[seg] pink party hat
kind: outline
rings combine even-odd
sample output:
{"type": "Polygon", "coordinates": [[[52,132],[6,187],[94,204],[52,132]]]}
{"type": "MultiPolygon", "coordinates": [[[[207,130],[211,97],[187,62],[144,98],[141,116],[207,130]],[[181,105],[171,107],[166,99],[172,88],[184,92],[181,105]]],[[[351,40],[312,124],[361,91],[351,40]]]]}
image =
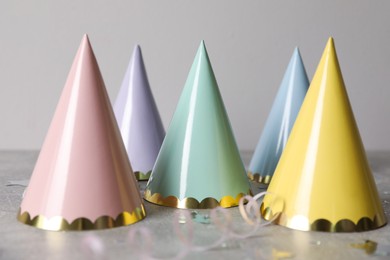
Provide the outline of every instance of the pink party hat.
{"type": "Polygon", "coordinates": [[[87,36],[85,34],[75,58],[51,124],[24,197],[17,218],[23,223],[47,230],[79,230],[108,228],[132,224],[144,218],[145,212],[137,183],[128,159],[97,62],[87,36]]]}

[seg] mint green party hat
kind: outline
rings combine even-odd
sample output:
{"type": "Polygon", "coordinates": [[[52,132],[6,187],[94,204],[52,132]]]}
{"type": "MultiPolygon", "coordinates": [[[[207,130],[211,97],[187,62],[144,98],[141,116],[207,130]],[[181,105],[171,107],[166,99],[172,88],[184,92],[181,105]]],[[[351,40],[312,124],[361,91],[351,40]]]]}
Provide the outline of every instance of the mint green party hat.
{"type": "Polygon", "coordinates": [[[213,208],[218,206],[225,207],[237,206],[240,198],[245,195],[250,193],[250,188],[243,163],[240,156],[230,124],[203,40],[195,58],[171,123],[163,143],[153,170],[145,191],[145,199],[150,202],[161,205],[179,208],[213,208]]]}

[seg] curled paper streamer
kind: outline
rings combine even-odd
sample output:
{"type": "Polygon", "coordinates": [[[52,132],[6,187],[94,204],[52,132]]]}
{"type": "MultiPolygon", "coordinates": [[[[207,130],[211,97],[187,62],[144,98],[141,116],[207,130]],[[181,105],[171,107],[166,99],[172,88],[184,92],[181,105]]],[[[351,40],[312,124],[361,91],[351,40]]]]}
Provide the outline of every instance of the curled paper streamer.
{"type": "Polygon", "coordinates": [[[27,179],[25,180],[9,180],[6,184],[6,186],[16,186],[27,187],[29,182],[29,180],[27,179]]]}
{"type": "Polygon", "coordinates": [[[151,232],[148,228],[144,227],[138,227],[140,228],[131,229],[128,235],[128,239],[130,243],[130,244],[135,245],[136,243],[137,252],[138,250],[138,255],[140,259],[151,260],[156,258],[151,257],[152,248],[153,242],[153,240],[151,232]]]}
{"type": "MultiPolygon", "coordinates": [[[[258,203],[258,200],[266,195],[271,196],[275,196],[275,195],[269,192],[261,192],[256,195],[252,197],[252,196],[247,195],[241,198],[239,202],[239,208],[241,216],[242,216],[246,223],[250,225],[254,225],[256,229],[258,229],[267,225],[271,224],[278,216],[276,213],[269,221],[264,220],[261,216],[260,209],[261,203],[258,203]]],[[[282,208],[284,208],[284,201],[281,202],[280,198],[275,197],[271,203],[272,206],[274,202],[282,203],[282,208]]]]}
{"type": "Polygon", "coordinates": [[[232,239],[243,239],[252,236],[263,227],[272,223],[273,219],[270,221],[266,221],[262,220],[260,212],[260,204],[258,200],[270,193],[262,192],[253,197],[248,195],[242,198],[239,203],[239,211],[245,222],[252,226],[249,232],[235,232],[234,227],[233,218],[228,209],[218,207],[210,211],[210,217],[211,223],[213,223],[221,234],[217,240],[206,245],[196,245],[194,241],[194,221],[191,215],[191,212],[187,210],[178,210],[174,216],[173,221],[173,228],[176,236],[182,245],[179,252],[174,256],[159,257],[153,256],[153,245],[155,245],[152,233],[147,227],[138,227],[132,228],[129,232],[129,243],[133,245],[137,244],[137,249],[139,252],[139,257],[143,259],[153,260],[172,259],[182,259],[192,252],[200,252],[219,248],[232,239]]]}
{"type": "Polygon", "coordinates": [[[82,243],[81,242],[82,249],[87,259],[99,260],[103,260],[107,259],[106,255],[105,254],[105,248],[103,243],[99,237],[92,235],[88,235],[83,238],[82,243]]]}
{"type": "MultiPolygon", "coordinates": [[[[143,227],[138,227],[130,230],[128,236],[128,241],[132,246],[137,248],[137,258],[144,260],[151,260],[174,259],[182,259],[189,254],[192,243],[193,235],[193,227],[191,222],[187,229],[187,234],[184,234],[179,228],[175,229],[175,234],[179,237],[182,244],[181,249],[177,255],[173,256],[157,257],[153,256],[153,245],[155,245],[152,234],[149,228],[143,227]]],[[[174,217],[174,221],[178,223],[183,216],[178,213],[176,213],[174,217]]],[[[183,213],[186,219],[190,219],[190,213],[186,211],[183,213]]]]}
{"type": "Polygon", "coordinates": [[[257,227],[264,226],[269,224],[273,221],[264,221],[264,223],[262,223],[263,221],[261,217],[260,210],[260,203],[256,202],[261,198],[265,196],[265,195],[270,193],[265,192],[261,192],[256,195],[252,197],[252,196],[247,195],[241,198],[239,202],[239,210],[241,215],[247,224],[254,225],[257,227]]]}

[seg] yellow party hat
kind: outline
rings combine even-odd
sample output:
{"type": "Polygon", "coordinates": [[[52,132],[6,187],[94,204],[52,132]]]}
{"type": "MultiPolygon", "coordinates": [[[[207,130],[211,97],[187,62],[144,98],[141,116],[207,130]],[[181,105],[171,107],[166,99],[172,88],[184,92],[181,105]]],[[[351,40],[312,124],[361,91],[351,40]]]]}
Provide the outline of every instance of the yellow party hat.
{"type": "Polygon", "coordinates": [[[282,155],[268,190],[270,194],[265,197],[261,208],[262,215],[266,219],[276,218],[275,223],[291,228],[305,231],[314,230],[333,232],[363,231],[378,228],[386,224],[386,220],[366,157],[364,149],[347,94],[335,50],[333,39],[330,38],[325,49],[284,151],[282,155]]]}

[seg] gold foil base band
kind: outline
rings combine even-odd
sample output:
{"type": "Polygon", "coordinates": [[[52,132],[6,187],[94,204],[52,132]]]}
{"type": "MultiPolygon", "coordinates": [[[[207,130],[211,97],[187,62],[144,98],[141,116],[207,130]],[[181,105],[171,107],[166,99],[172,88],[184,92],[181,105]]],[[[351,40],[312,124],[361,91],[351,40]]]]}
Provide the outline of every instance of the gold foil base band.
{"type": "Polygon", "coordinates": [[[17,218],[22,223],[46,230],[56,231],[79,230],[91,230],[104,229],[123,226],[129,225],[137,222],[145,218],[146,214],[143,204],[140,208],[137,207],[132,213],[125,211],[119,214],[115,219],[111,217],[107,216],[102,216],[95,220],[94,222],[86,218],[80,218],[76,219],[70,223],[64,218],[59,216],[53,217],[49,219],[42,215],[38,215],[31,219],[30,215],[27,211],[22,214],[20,208],[18,213],[17,218]]]}
{"type": "Polygon", "coordinates": [[[255,181],[255,182],[267,185],[270,183],[272,176],[270,175],[263,176],[257,173],[253,174],[253,173],[249,171],[247,175],[248,175],[248,177],[251,181],[255,181]]]}
{"type": "Polygon", "coordinates": [[[145,181],[149,180],[151,173],[151,171],[146,172],[148,173],[139,172],[141,171],[138,171],[134,172],[135,176],[138,181],[145,181]]]}
{"type": "Polygon", "coordinates": [[[367,217],[363,217],[356,223],[348,219],[342,219],[333,224],[330,220],[322,219],[318,219],[310,223],[308,219],[303,216],[297,216],[289,217],[285,214],[281,212],[279,213],[273,214],[270,208],[268,206],[265,210],[262,203],[261,209],[261,213],[265,220],[269,220],[274,219],[273,223],[293,229],[304,231],[312,231],[335,232],[357,232],[373,230],[379,228],[387,224],[385,217],[380,214],[376,215],[373,219],[367,217]]]}
{"type": "MultiPolygon", "coordinates": [[[[238,194],[235,199],[231,196],[226,196],[222,197],[220,201],[210,197],[203,199],[200,203],[197,199],[189,197],[190,198],[185,198],[181,200],[174,196],[163,197],[161,194],[157,193],[152,194],[148,188],[144,195],[144,199],[152,203],[160,205],[165,206],[184,209],[211,209],[219,206],[225,208],[233,207],[238,205],[241,198],[246,195],[246,194],[242,193],[238,194]]],[[[248,194],[252,194],[251,193],[250,189],[247,194],[248,194]]]]}

